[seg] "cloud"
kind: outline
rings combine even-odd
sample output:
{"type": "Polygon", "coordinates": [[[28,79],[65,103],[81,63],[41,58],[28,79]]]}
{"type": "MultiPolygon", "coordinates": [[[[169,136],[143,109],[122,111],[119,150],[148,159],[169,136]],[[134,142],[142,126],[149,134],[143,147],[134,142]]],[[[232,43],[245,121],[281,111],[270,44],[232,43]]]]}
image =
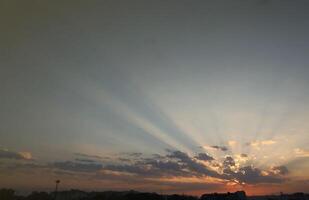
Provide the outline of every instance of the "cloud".
{"type": "Polygon", "coordinates": [[[205,145],[200,147],[207,150],[215,150],[228,151],[228,148],[225,146],[221,146],[215,145],[211,146],[205,145]]]}
{"type": "Polygon", "coordinates": [[[146,166],[138,165],[131,165],[128,164],[124,165],[108,165],[104,167],[104,170],[107,170],[119,172],[124,172],[139,175],[151,176],[154,175],[153,171],[149,168],[144,167],[146,166]]]}
{"type": "Polygon", "coordinates": [[[181,151],[177,150],[176,151],[170,150],[166,150],[170,153],[166,156],[169,158],[173,158],[178,159],[183,162],[186,163],[192,160],[191,159],[189,156],[187,156],[189,155],[181,151]]]}
{"type": "Polygon", "coordinates": [[[4,159],[8,159],[25,160],[32,160],[33,158],[31,153],[29,152],[18,152],[10,151],[6,149],[0,149],[0,160],[1,158],[4,159]]]}
{"type": "MultiPolygon", "coordinates": [[[[103,166],[103,170],[115,173],[127,173],[142,178],[149,178],[149,177],[161,179],[163,177],[178,177],[178,179],[182,177],[194,177],[199,178],[206,177],[218,179],[224,181],[236,181],[239,183],[246,183],[250,184],[261,183],[280,183],[285,180],[282,176],[287,174],[288,172],[287,168],[283,166],[274,167],[269,171],[264,171],[258,168],[250,166],[239,167],[232,156],[226,156],[222,163],[218,162],[218,166],[219,172],[199,161],[212,160],[212,157],[206,154],[201,153],[194,157],[191,156],[184,152],[177,150],[167,150],[167,154],[154,156],[151,158],[141,158],[139,161],[133,160],[128,164],[116,164],[103,166]]],[[[243,153],[242,157],[247,157],[247,155],[243,153]]]]}
{"type": "Polygon", "coordinates": [[[272,169],[274,173],[274,174],[285,175],[289,173],[289,171],[286,166],[276,166],[272,168],[272,169]]]}
{"type": "MultiPolygon", "coordinates": [[[[206,153],[200,153],[195,156],[191,156],[184,152],[177,150],[167,150],[166,154],[162,155],[158,154],[154,154],[149,157],[141,157],[141,154],[137,153],[130,153],[121,163],[113,162],[122,158],[113,157],[113,161],[108,161],[103,165],[96,160],[91,158],[101,158],[103,157],[83,154],[76,154],[83,158],[77,158],[73,161],[58,161],[45,165],[39,165],[35,164],[27,165],[10,166],[11,169],[50,169],[60,173],[62,171],[74,174],[75,173],[86,173],[92,176],[109,177],[113,176],[118,177],[119,180],[124,180],[130,176],[130,180],[137,179],[143,180],[150,179],[174,178],[176,177],[180,180],[184,178],[213,178],[223,181],[234,181],[238,183],[246,183],[250,184],[261,183],[280,183],[284,181],[284,175],[288,175],[289,171],[285,166],[275,166],[268,171],[264,171],[258,168],[251,166],[247,166],[241,167],[232,156],[226,156],[223,161],[218,160],[214,163],[218,166],[214,168],[212,164],[200,161],[212,161],[215,159],[206,153]]],[[[27,153],[12,152],[7,150],[0,150],[0,158],[21,159],[28,159],[32,158],[31,154],[27,153]]],[[[239,157],[247,158],[248,154],[240,154],[239,157]]],[[[123,156],[123,154],[118,155],[123,156]]]]}
{"type": "Polygon", "coordinates": [[[164,156],[160,156],[162,157],[154,156],[156,157],[148,158],[141,158],[141,159],[137,161],[133,159],[132,159],[130,164],[120,164],[106,165],[103,170],[107,170],[121,172],[125,172],[145,177],[157,177],[180,176],[192,176],[192,173],[186,170],[186,166],[182,163],[179,162],[175,160],[170,160],[166,157],[164,156]]]}
{"type": "Polygon", "coordinates": [[[272,145],[278,143],[274,140],[254,140],[256,141],[247,142],[246,145],[249,146],[256,148],[260,148],[261,146],[272,145]]]}
{"type": "MultiPolygon", "coordinates": [[[[44,165],[37,165],[36,163],[29,165],[10,165],[11,169],[27,169],[44,170],[42,169],[57,171],[58,174],[62,172],[72,174],[76,174],[85,173],[85,178],[90,176],[94,179],[110,179],[113,177],[119,181],[126,181],[135,182],[139,180],[156,180],[162,183],[174,178],[179,181],[184,179],[193,180],[202,180],[206,179],[215,180],[223,183],[228,181],[230,182],[251,184],[262,183],[280,183],[286,180],[283,177],[289,173],[288,169],[284,166],[276,166],[267,171],[251,166],[240,166],[240,164],[236,162],[238,158],[233,159],[233,156],[226,156],[224,160],[219,160],[213,161],[215,159],[206,153],[200,153],[195,156],[191,156],[184,152],[177,150],[167,150],[166,154],[162,155],[158,154],[154,154],[149,157],[140,157],[136,160],[135,156],[130,156],[122,162],[117,162],[120,158],[115,157],[104,164],[98,163],[98,161],[86,158],[77,158],[73,161],[58,161],[44,165]],[[203,161],[212,161],[214,162],[201,162],[203,161]],[[213,167],[215,163],[217,166],[213,167]]],[[[246,158],[246,153],[241,156],[246,158]]],[[[118,155],[122,156],[123,154],[118,155]]]]}
{"type": "Polygon", "coordinates": [[[139,157],[143,155],[142,153],[134,152],[130,153],[125,153],[126,155],[134,157],[139,157]]]}
{"type": "Polygon", "coordinates": [[[120,157],[117,157],[117,161],[118,160],[122,162],[132,162],[133,160],[137,160],[135,161],[142,159],[143,154],[142,153],[134,152],[125,152],[121,153],[119,155],[115,155],[120,157]]]}
{"type": "Polygon", "coordinates": [[[222,165],[223,169],[223,178],[232,181],[236,181],[237,183],[246,184],[268,183],[280,183],[285,181],[284,177],[281,176],[288,174],[288,169],[284,166],[277,166],[272,168],[268,171],[262,170],[252,165],[246,166],[241,166],[240,163],[236,163],[236,161],[240,158],[248,159],[248,155],[246,154],[240,154],[236,160],[231,156],[227,156],[224,160],[222,165]]]}
{"type": "Polygon", "coordinates": [[[223,166],[228,167],[235,166],[235,161],[231,156],[227,156],[224,161],[223,164],[223,166]]]}
{"type": "Polygon", "coordinates": [[[146,164],[150,165],[156,169],[164,171],[168,173],[173,173],[171,174],[176,175],[186,176],[189,174],[186,172],[182,170],[184,169],[183,165],[180,164],[176,162],[168,161],[153,161],[151,162],[146,162],[146,164]]]}
{"type": "MultiPolygon", "coordinates": [[[[150,158],[141,158],[137,161],[132,158],[131,163],[123,164],[112,164],[104,166],[103,169],[106,170],[118,172],[124,172],[133,174],[144,177],[155,177],[159,178],[164,177],[170,177],[174,176],[181,177],[199,177],[204,176],[217,177],[221,176],[217,172],[207,168],[204,164],[200,163],[199,159],[192,157],[185,153],[181,151],[167,150],[167,154],[163,156],[162,155],[158,156],[157,154],[150,158]]],[[[197,156],[201,159],[208,160],[214,159],[206,154],[201,153],[197,156]]]]}
{"type": "Polygon", "coordinates": [[[195,158],[199,160],[207,161],[211,161],[215,159],[213,157],[208,155],[209,154],[203,153],[199,153],[195,158]]]}
{"type": "Polygon", "coordinates": [[[131,162],[131,159],[127,158],[118,158],[119,161],[124,162],[131,162]]]}
{"type": "Polygon", "coordinates": [[[235,179],[242,183],[254,184],[261,183],[281,183],[285,181],[286,180],[281,177],[268,173],[266,174],[261,170],[252,166],[244,166],[246,167],[242,167],[236,172],[235,172],[231,170],[225,170],[225,174],[226,173],[228,178],[231,180],[235,179]]]}
{"type": "Polygon", "coordinates": [[[89,158],[98,159],[103,159],[103,157],[96,155],[92,155],[81,153],[74,153],[74,155],[81,157],[89,158]]]}
{"type": "Polygon", "coordinates": [[[262,143],[260,144],[265,145],[270,145],[278,143],[277,142],[273,140],[265,140],[260,142],[262,143]]]}
{"type": "Polygon", "coordinates": [[[233,140],[229,140],[231,141],[228,141],[228,145],[232,147],[236,145],[237,143],[237,142],[233,140]]]}
{"type": "Polygon", "coordinates": [[[248,155],[243,153],[239,155],[241,156],[239,157],[246,158],[248,157],[248,155]]]}
{"type": "Polygon", "coordinates": [[[191,172],[195,173],[196,176],[207,176],[216,177],[220,177],[220,176],[217,172],[207,168],[205,165],[200,163],[196,161],[187,154],[183,152],[179,151],[170,151],[170,154],[167,155],[167,157],[177,159],[187,167],[191,172]]]}
{"type": "Polygon", "coordinates": [[[84,159],[76,158],[75,161],[80,162],[90,163],[94,163],[97,162],[97,161],[89,159],[84,159]]]}
{"type": "Polygon", "coordinates": [[[309,157],[309,150],[299,149],[301,148],[296,148],[295,150],[294,148],[294,152],[296,156],[297,157],[309,157]]]}
{"type": "Polygon", "coordinates": [[[102,165],[97,163],[82,163],[70,161],[66,161],[62,162],[55,162],[50,165],[50,167],[59,169],[68,171],[79,172],[95,172],[101,169],[102,169],[102,165]]]}
{"type": "Polygon", "coordinates": [[[214,145],[216,146],[210,146],[213,148],[223,151],[228,151],[228,148],[224,146],[220,146],[214,145]]]}
{"type": "Polygon", "coordinates": [[[19,152],[19,154],[24,158],[22,159],[29,160],[33,159],[32,154],[29,152],[19,152]]]}
{"type": "Polygon", "coordinates": [[[45,169],[49,168],[49,166],[45,164],[31,163],[25,163],[17,162],[19,163],[8,164],[4,167],[7,169],[12,170],[30,170],[35,169],[33,170],[45,169]]]}
{"type": "Polygon", "coordinates": [[[235,161],[235,162],[238,166],[242,164],[245,164],[246,162],[251,160],[252,158],[248,156],[250,155],[243,153],[241,154],[234,154],[233,157],[235,161]]]}

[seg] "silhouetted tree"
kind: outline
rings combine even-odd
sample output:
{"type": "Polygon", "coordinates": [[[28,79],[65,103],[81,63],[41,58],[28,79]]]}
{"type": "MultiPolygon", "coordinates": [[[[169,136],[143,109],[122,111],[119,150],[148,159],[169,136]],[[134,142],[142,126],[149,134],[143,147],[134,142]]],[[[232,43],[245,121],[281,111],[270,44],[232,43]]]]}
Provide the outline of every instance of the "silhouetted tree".
{"type": "Polygon", "coordinates": [[[30,200],[52,200],[52,198],[48,193],[44,192],[33,192],[25,199],[30,200]]]}
{"type": "Polygon", "coordinates": [[[15,191],[11,189],[0,189],[0,199],[3,200],[14,200],[14,195],[15,191]]]}

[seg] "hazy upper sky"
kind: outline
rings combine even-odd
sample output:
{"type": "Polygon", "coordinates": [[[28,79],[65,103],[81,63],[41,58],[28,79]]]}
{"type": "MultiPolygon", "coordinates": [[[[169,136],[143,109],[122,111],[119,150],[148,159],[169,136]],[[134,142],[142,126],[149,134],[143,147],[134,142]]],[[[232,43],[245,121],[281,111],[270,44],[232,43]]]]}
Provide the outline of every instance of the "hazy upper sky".
{"type": "Polygon", "coordinates": [[[61,179],[60,189],[77,188],[89,190],[125,190],[130,189],[168,193],[182,193],[199,194],[207,192],[245,189],[250,194],[303,191],[309,193],[309,104],[309,13],[309,0],[275,0],[157,1],[6,1],[0,2],[0,187],[11,187],[21,191],[53,189],[55,179],[61,179]]]}

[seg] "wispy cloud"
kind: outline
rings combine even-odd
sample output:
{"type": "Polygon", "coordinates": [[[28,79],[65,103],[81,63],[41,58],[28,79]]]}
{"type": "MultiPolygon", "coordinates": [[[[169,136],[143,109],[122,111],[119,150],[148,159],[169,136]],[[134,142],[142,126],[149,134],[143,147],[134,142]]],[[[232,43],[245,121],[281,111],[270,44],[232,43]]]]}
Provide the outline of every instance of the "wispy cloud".
{"type": "Polygon", "coordinates": [[[81,153],[74,153],[75,156],[89,158],[98,159],[102,159],[104,158],[98,155],[92,155],[81,153]]]}
{"type": "Polygon", "coordinates": [[[7,149],[0,149],[0,160],[1,158],[4,159],[8,159],[25,160],[32,160],[33,158],[32,154],[29,152],[18,152],[10,151],[7,149]]]}
{"type": "Polygon", "coordinates": [[[297,157],[309,157],[309,150],[308,150],[297,148],[293,150],[295,151],[294,152],[296,156],[297,157]]]}
{"type": "Polygon", "coordinates": [[[247,146],[251,146],[251,147],[259,149],[260,148],[263,146],[267,146],[276,144],[278,142],[274,140],[254,140],[256,141],[247,142],[246,144],[247,146]]]}
{"type": "Polygon", "coordinates": [[[231,140],[227,142],[230,147],[234,147],[237,143],[237,141],[233,140],[231,140]]]}
{"type": "Polygon", "coordinates": [[[75,161],[79,162],[92,163],[97,162],[94,160],[88,159],[84,159],[76,158],[75,161]]]}
{"type": "Polygon", "coordinates": [[[69,171],[78,172],[95,172],[102,169],[102,165],[97,163],[84,163],[69,161],[59,161],[50,164],[50,167],[53,168],[69,171]]]}
{"type": "Polygon", "coordinates": [[[289,171],[286,166],[276,166],[272,168],[274,174],[285,175],[289,173],[289,171]]]}
{"type": "Polygon", "coordinates": [[[248,157],[248,155],[243,153],[239,155],[241,156],[240,157],[244,158],[248,157]]]}
{"type": "Polygon", "coordinates": [[[203,149],[210,150],[215,150],[228,151],[228,148],[225,146],[221,146],[215,145],[211,146],[207,145],[202,146],[203,149]]]}

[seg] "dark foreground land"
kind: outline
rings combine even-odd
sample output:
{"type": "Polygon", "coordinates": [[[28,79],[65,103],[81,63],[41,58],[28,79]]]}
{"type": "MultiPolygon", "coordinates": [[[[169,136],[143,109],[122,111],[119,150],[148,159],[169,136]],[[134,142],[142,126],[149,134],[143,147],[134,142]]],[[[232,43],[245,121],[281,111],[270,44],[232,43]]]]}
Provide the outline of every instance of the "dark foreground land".
{"type": "Polygon", "coordinates": [[[244,191],[240,191],[233,193],[219,193],[205,194],[199,197],[194,196],[173,194],[174,195],[162,195],[155,193],[149,193],[133,191],[115,192],[117,191],[93,192],[86,192],[78,190],[72,190],[56,192],[33,192],[26,196],[22,196],[16,195],[14,190],[10,189],[0,189],[0,200],[309,200],[309,194],[300,193],[276,195],[258,196],[247,197],[244,191]]]}

